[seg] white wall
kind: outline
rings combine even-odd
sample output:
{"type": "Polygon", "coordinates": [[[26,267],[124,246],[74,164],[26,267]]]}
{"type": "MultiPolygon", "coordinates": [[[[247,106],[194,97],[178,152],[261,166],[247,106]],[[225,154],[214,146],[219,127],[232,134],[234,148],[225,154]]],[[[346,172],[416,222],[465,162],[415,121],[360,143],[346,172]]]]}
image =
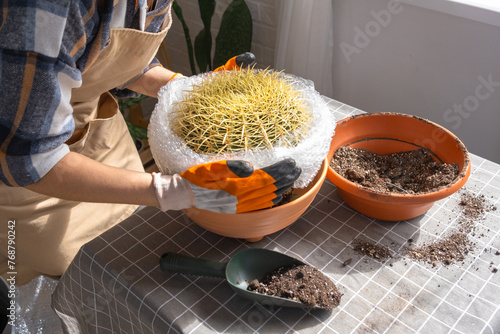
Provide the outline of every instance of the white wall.
{"type": "MultiPolygon", "coordinates": [[[[333,69],[334,87],[330,97],[369,112],[390,111],[418,115],[432,120],[446,127],[457,135],[473,153],[500,163],[500,27],[482,23],[405,3],[397,3],[387,0],[332,0],[334,4],[334,64],[333,69]]],[[[274,49],[276,38],[276,2],[272,0],[246,0],[254,18],[252,48],[260,67],[273,67],[274,49]]],[[[190,74],[190,70],[184,37],[180,24],[174,14],[174,22],[167,39],[174,69],[180,72],[190,74]]],[[[197,0],[180,0],[181,5],[191,30],[192,40],[202,27],[199,17],[197,0]]],[[[212,27],[214,39],[223,11],[231,0],[218,0],[212,27]]]]}

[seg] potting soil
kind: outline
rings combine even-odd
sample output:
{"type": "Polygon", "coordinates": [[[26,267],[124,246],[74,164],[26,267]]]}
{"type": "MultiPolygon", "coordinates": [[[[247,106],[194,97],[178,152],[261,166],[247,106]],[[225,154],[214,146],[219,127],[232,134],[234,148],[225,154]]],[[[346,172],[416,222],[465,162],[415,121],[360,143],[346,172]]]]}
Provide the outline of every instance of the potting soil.
{"type": "MultiPolygon", "coordinates": [[[[475,240],[484,236],[475,230],[487,212],[496,211],[497,207],[489,202],[485,195],[475,196],[465,188],[460,191],[460,200],[457,205],[460,213],[455,225],[449,232],[430,242],[416,244],[413,239],[408,239],[408,247],[400,248],[398,244],[394,244],[394,248],[374,244],[368,241],[363,241],[355,240],[353,243],[353,250],[360,254],[379,261],[384,261],[388,259],[395,258],[406,257],[410,259],[426,263],[433,267],[438,267],[439,264],[447,266],[459,262],[464,261],[467,257],[477,246],[475,240]]],[[[493,273],[498,272],[498,267],[492,261],[489,265],[493,273]]],[[[343,266],[349,265],[353,260],[350,258],[343,263],[343,266]]],[[[486,247],[483,251],[487,252],[492,250],[486,247]]],[[[456,210],[456,208],[451,207],[452,212],[456,210]]],[[[500,255],[500,250],[494,254],[500,255]]]]}
{"type": "Polygon", "coordinates": [[[413,259],[424,261],[431,264],[436,267],[438,263],[446,265],[465,260],[466,256],[474,249],[476,245],[469,236],[471,235],[478,239],[482,235],[476,235],[475,230],[480,221],[487,212],[497,210],[496,206],[489,204],[484,195],[476,197],[466,190],[462,190],[460,194],[460,200],[459,205],[463,213],[457,221],[458,225],[455,231],[442,237],[436,241],[418,246],[412,247],[408,250],[408,256],[413,259]]]}
{"type": "Polygon", "coordinates": [[[459,167],[455,164],[449,164],[437,162],[427,150],[421,149],[384,155],[377,154],[363,149],[356,148],[340,147],[335,153],[329,165],[339,174],[346,179],[375,191],[386,193],[418,194],[432,192],[453,182],[459,174],[459,167]]]}
{"type": "Polygon", "coordinates": [[[357,240],[354,244],[354,250],[359,253],[370,257],[379,260],[384,260],[392,257],[391,252],[388,247],[383,246],[379,245],[375,245],[368,241],[361,241],[357,240]]]}
{"type": "Polygon", "coordinates": [[[330,310],[336,307],[340,304],[342,294],[331,280],[315,267],[305,265],[296,265],[288,267],[281,267],[274,271],[267,274],[261,281],[254,280],[248,285],[248,290],[260,293],[298,301],[302,302],[307,307],[317,307],[330,310]]]}

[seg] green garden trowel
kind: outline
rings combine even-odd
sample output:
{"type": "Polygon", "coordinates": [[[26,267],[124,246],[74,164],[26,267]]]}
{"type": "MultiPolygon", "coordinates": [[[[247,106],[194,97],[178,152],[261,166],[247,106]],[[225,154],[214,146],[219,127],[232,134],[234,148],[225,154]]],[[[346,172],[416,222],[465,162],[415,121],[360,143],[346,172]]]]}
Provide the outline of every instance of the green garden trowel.
{"type": "Polygon", "coordinates": [[[321,307],[312,307],[301,302],[290,299],[267,295],[252,291],[247,290],[249,283],[255,279],[262,280],[266,274],[272,272],[281,267],[305,264],[294,258],[278,252],[266,249],[256,248],[250,248],[238,252],[227,262],[218,262],[205,259],[195,258],[182,255],[175,253],[164,253],[160,260],[160,266],[163,271],[174,273],[180,273],[188,275],[206,276],[226,279],[237,294],[245,298],[264,304],[280,306],[304,308],[316,308],[321,309],[321,307]]]}

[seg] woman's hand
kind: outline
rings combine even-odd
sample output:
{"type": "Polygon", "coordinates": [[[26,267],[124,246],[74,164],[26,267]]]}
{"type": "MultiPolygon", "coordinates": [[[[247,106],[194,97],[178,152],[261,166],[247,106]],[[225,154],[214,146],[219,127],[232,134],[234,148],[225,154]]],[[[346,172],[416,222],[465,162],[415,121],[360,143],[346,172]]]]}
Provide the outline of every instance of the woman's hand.
{"type": "Polygon", "coordinates": [[[293,159],[285,159],[265,168],[254,170],[252,165],[246,161],[225,160],[197,165],[180,174],[162,176],[158,173],[154,175],[154,187],[162,210],[177,209],[192,207],[216,212],[229,213],[238,213],[252,211],[272,207],[280,201],[284,192],[290,188],[300,175],[301,169],[297,167],[293,159]]]}
{"type": "Polygon", "coordinates": [[[171,71],[161,66],[155,66],[146,72],[140,77],[131,84],[126,87],[135,92],[149,96],[157,98],[160,88],[167,84],[170,80],[174,80],[182,77],[182,74],[171,71]]]}
{"type": "MultiPolygon", "coordinates": [[[[171,71],[161,66],[155,66],[146,72],[131,84],[127,86],[127,88],[138,93],[154,97],[158,97],[157,95],[160,89],[170,81],[182,77],[182,74],[171,71]]],[[[225,70],[229,71],[244,68],[246,68],[255,64],[255,57],[251,52],[247,52],[234,57],[233,57],[227,61],[225,65],[221,66],[214,70],[214,72],[225,70]]]]}

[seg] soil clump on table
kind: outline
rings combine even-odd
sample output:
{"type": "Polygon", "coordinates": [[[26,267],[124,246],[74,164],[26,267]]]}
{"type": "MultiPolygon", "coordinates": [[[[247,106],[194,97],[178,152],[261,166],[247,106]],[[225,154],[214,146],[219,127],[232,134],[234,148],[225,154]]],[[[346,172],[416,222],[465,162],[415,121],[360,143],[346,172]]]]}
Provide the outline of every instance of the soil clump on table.
{"type": "Polygon", "coordinates": [[[474,249],[474,243],[469,239],[469,235],[474,235],[477,225],[487,211],[495,211],[496,207],[488,203],[487,199],[482,195],[476,197],[465,189],[461,194],[459,206],[462,211],[455,231],[438,239],[439,240],[408,249],[408,256],[413,259],[417,260],[421,260],[431,264],[436,267],[438,262],[442,264],[447,265],[465,260],[466,256],[474,249]]]}
{"type": "Polygon", "coordinates": [[[477,220],[482,218],[485,213],[497,210],[496,206],[489,204],[487,200],[483,194],[478,197],[476,197],[472,194],[468,192],[464,191],[461,195],[460,203],[459,204],[463,211],[464,218],[468,220],[477,220]]]}
{"type": "MultiPolygon", "coordinates": [[[[476,233],[477,228],[486,213],[492,211],[496,211],[497,207],[491,204],[484,195],[476,196],[465,189],[460,191],[460,200],[458,203],[458,208],[460,212],[456,225],[446,234],[438,238],[435,241],[416,245],[413,239],[408,239],[409,246],[404,248],[403,251],[393,250],[389,247],[374,244],[368,241],[355,240],[353,243],[353,250],[360,254],[376,260],[381,261],[402,255],[410,259],[425,262],[435,267],[441,264],[445,266],[465,260],[468,254],[473,251],[476,246],[468,236],[482,237],[476,233]]],[[[493,273],[498,272],[498,268],[491,263],[490,266],[493,273]]],[[[349,265],[353,259],[349,258],[342,265],[343,267],[349,265]]],[[[495,255],[500,255],[500,251],[497,250],[495,255]]]]}
{"type": "Polygon", "coordinates": [[[377,154],[364,149],[356,148],[341,147],[336,150],[330,165],[336,172],[346,179],[377,192],[388,193],[418,194],[430,192],[454,182],[459,173],[459,167],[455,164],[447,164],[436,161],[430,153],[424,149],[394,153],[385,155],[377,154]]]}
{"type": "Polygon", "coordinates": [[[422,245],[408,250],[408,256],[413,259],[425,261],[432,264],[434,267],[437,266],[437,262],[447,265],[459,261],[463,261],[470,251],[472,250],[473,246],[465,233],[457,232],[442,238],[434,242],[422,245]]]}
{"type": "Polygon", "coordinates": [[[392,257],[391,252],[389,248],[385,246],[375,245],[370,242],[366,241],[356,241],[353,249],[360,254],[365,255],[378,260],[384,260],[392,257]]]}
{"type": "Polygon", "coordinates": [[[303,303],[305,307],[317,307],[330,310],[336,307],[340,304],[342,294],[335,285],[329,278],[316,268],[305,264],[300,264],[287,267],[281,267],[274,271],[269,273],[260,281],[256,279],[249,283],[248,290],[264,294],[298,301],[303,303]]]}

